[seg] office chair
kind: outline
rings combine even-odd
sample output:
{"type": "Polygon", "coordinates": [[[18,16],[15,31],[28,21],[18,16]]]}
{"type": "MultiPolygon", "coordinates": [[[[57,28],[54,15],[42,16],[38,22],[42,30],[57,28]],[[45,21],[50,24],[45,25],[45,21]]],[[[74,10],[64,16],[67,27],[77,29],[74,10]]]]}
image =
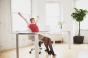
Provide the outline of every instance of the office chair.
{"type": "MultiPolygon", "coordinates": [[[[41,44],[44,42],[40,41],[39,40],[38,46],[39,44],[39,50],[40,48],[39,54],[41,54],[41,50],[42,50],[41,44]]],[[[30,48],[32,49],[28,52],[31,54],[34,49],[35,51],[35,48],[30,48]]]]}

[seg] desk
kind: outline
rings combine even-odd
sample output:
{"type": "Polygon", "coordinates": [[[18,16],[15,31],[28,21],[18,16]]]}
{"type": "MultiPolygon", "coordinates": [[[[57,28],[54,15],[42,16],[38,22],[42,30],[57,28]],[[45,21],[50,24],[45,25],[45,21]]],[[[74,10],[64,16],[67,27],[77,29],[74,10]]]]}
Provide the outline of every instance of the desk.
{"type": "Polygon", "coordinates": [[[19,35],[29,35],[34,36],[35,40],[35,58],[39,58],[39,49],[38,44],[39,40],[38,37],[38,33],[17,33],[16,36],[16,57],[19,58],[19,35]]]}
{"type": "MultiPolygon", "coordinates": [[[[39,58],[39,48],[38,44],[39,40],[38,35],[40,33],[17,33],[16,36],[16,52],[17,58],[19,58],[19,35],[31,35],[32,36],[33,35],[35,39],[35,58],[39,58]]],[[[68,32],[69,38],[69,50],[71,47],[71,41],[70,43],[71,39],[70,40],[71,36],[70,38],[71,34],[70,31],[65,31],[68,32]]],[[[45,31],[44,33],[46,33],[45,31]]],[[[50,34],[49,32],[48,34],[50,34]]]]}

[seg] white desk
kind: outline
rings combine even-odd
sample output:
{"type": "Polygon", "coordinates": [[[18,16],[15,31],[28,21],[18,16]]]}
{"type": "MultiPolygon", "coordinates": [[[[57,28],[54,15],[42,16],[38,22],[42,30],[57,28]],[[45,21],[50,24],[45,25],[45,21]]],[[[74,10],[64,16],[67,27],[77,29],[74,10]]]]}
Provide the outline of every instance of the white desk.
{"type": "Polygon", "coordinates": [[[35,39],[35,58],[39,58],[39,49],[38,44],[39,40],[38,37],[38,33],[17,33],[16,36],[16,57],[19,58],[19,35],[31,35],[32,36],[33,35],[35,39]]]}
{"type": "MultiPolygon", "coordinates": [[[[39,34],[41,33],[17,33],[16,36],[16,52],[17,58],[19,58],[19,35],[31,35],[32,36],[33,35],[35,39],[35,58],[39,58],[39,48],[38,44],[39,40],[38,35],[39,34]]],[[[68,32],[69,36],[69,50],[71,47],[71,42],[70,44],[71,39],[70,35],[71,37],[71,35],[70,31],[65,31],[68,32]]],[[[49,33],[45,31],[44,33],[48,33],[49,35],[49,33]]]]}

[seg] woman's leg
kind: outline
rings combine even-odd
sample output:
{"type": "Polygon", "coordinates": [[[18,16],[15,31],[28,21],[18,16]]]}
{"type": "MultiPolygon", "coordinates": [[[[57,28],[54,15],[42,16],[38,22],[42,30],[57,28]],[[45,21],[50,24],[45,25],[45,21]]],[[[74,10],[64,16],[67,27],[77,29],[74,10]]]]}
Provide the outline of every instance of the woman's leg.
{"type": "Polygon", "coordinates": [[[42,39],[46,48],[45,50],[48,54],[52,54],[49,52],[49,47],[48,42],[49,42],[47,38],[48,37],[45,37],[42,39]]]}
{"type": "Polygon", "coordinates": [[[45,37],[44,39],[43,37],[43,41],[45,45],[46,49],[46,51],[49,53],[47,54],[52,54],[54,57],[55,55],[52,45],[52,42],[50,38],[45,37]]]}
{"type": "Polygon", "coordinates": [[[49,54],[55,55],[54,50],[53,52],[52,42],[50,38],[46,37],[45,37],[42,35],[41,34],[42,38],[42,42],[43,41],[46,48],[46,50],[48,53],[49,54]]]}
{"type": "Polygon", "coordinates": [[[48,38],[48,42],[49,40],[48,44],[50,49],[50,52],[54,57],[55,55],[52,45],[52,42],[50,38],[48,38]]]}

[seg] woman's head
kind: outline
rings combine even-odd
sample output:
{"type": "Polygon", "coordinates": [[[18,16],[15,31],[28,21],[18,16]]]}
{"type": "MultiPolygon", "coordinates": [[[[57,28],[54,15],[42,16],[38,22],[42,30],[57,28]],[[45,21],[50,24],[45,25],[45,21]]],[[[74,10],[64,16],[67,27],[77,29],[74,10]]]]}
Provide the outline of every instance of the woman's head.
{"type": "Polygon", "coordinates": [[[30,18],[30,22],[33,23],[35,23],[35,18],[30,18]]]}

